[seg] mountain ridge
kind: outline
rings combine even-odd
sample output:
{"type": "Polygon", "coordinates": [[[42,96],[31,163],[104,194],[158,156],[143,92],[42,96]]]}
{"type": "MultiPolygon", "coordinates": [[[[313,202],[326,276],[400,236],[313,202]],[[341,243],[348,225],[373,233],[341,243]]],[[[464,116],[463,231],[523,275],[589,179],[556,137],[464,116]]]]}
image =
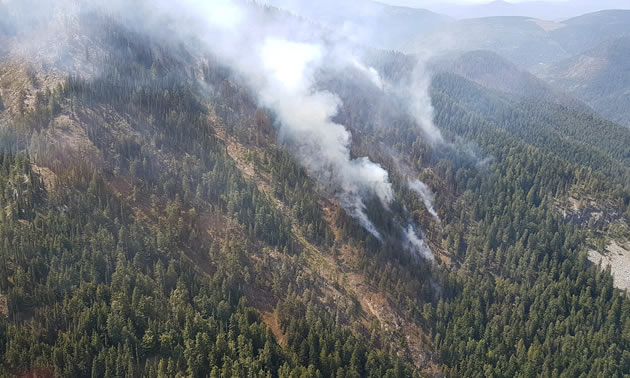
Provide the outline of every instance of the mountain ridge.
{"type": "Polygon", "coordinates": [[[441,27],[426,36],[422,36],[404,45],[403,51],[409,53],[426,53],[439,54],[452,51],[491,50],[524,68],[536,72],[549,65],[566,59],[580,51],[592,48],[616,35],[630,33],[629,23],[624,21],[630,16],[630,11],[603,11],[577,17],[563,22],[544,21],[525,17],[491,17],[462,20],[441,27]]]}
{"type": "Polygon", "coordinates": [[[627,110],[630,99],[628,95],[630,90],[630,83],[627,79],[630,69],[625,52],[630,48],[630,37],[626,36],[605,42],[598,46],[559,63],[551,67],[540,75],[543,79],[590,104],[597,110],[610,119],[628,126],[630,125],[630,116],[627,110]]]}
{"type": "Polygon", "coordinates": [[[231,53],[235,45],[214,46],[233,37],[219,32],[203,39],[161,28],[158,33],[137,14],[79,12],[59,46],[46,45],[52,34],[33,40],[29,30],[17,30],[0,61],[1,114],[0,119],[0,351],[0,375],[99,376],[386,377],[560,375],[621,375],[630,365],[630,301],[608,271],[588,261],[589,250],[605,253],[609,245],[621,245],[630,223],[630,131],[583,109],[573,109],[532,76],[492,53],[469,53],[446,72],[422,75],[431,66],[403,53],[354,46],[341,50],[357,60],[328,60],[327,50],[312,41],[322,32],[327,43],[336,39],[325,31],[311,29],[288,13],[247,2],[239,10],[265,27],[234,31],[252,46],[269,27],[290,25],[291,35],[272,34],[270,59],[261,61],[273,68],[261,72],[255,49],[231,53]],[[385,172],[389,201],[353,180],[334,182],[339,168],[319,143],[308,161],[304,150],[313,134],[340,149],[352,168],[341,173],[382,183],[385,172]],[[524,88],[515,91],[487,78],[497,71],[524,88]],[[300,128],[319,127],[292,139],[286,123],[294,121],[300,128]],[[316,66],[308,80],[299,80],[301,66],[316,66]],[[326,127],[341,134],[338,139],[317,132],[326,127]]]}
{"type": "Polygon", "coordinates": [[[563,105],[575,109],[588,110],[588,105],[559,91],[529,72],[521,69],[514,64],[491,51],[478,50],[464,53],[454,58],[439,59],[430,65],[435,72],[450,72],[475,82],[487,88],[515,96],[516,98],[525,100],[532,99],[563,105]]]}
{"type": "Polygon", "coordinates": [[[556,21],[560,21],[605,9],[628,9],[628,4],[622,0],[606,0],[595,3],[587,0],[577,1],[573,0],[565,2],[545,1],[532,1],[513,3],[502,1],[488,1],[483,4],[449,4],[449,2],[439,2],[412,0],[406,5],[427,8],[450,16],[459,19],[484,17],[499,16],[511,16],[518,15],[536,18],[556,21]]]}

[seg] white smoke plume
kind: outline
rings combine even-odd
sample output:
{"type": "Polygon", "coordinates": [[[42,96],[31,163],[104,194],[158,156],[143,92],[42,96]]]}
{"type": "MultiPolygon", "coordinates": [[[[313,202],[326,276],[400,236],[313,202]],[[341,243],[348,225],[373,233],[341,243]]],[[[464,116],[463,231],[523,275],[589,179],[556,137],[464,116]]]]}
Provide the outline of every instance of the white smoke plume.
{"type": "MultiPolygon", "coordinates": [[[[203,39],[212,52],[241,75],[254,90],[261,105],[272,110],[277,116],[280,137],[294,148],[301,162],[324,184],[336,192],[339,200],[349,214],[359,220],[363,227],[380,240],[380,235],[365,213],[364,196],[376,196],[386,208],[394,196],[387,172],[380,166],[365,158],[352,159],[350,155],[350,134],[343,126],[332,121],[340,105],[340,99],[332,93],[317,90],[315,75],[327,59],[334,59],[333,49],[316,33],[297,25],[278,24],[260,19],[260,11],[236,1],[220,0],[205,2],[194,0],[184,0],[175,11],[185,23],[200,26],[198,38],[203,39]]],[[[165,6],[163,10],[168,11],[172,6],[165,6]]],[[[374,72],[367,71],[374,78],[374,72]]],[[[346,64],[342,61],[333,64],[346,64]]],[[[159,3],[165,5],[165,0],[159,3]]]]}
{"type": "Polygon", "coordinates": [[[405,243],[408,249],[413,253],[415,258],[421,258],[433,262],[434,258],[432,251],[429,247],[424,240],[424,236],[422,232],[417,230],[416,227],[411,224],[409,224],[404,232],[405,239],[405,243]]]}
{"type": "Polygon", "coordinates": [[[427,54],[417,55],[417,62],[413,72],[409,89],[410,113],[415,119],[417,124],[421,127],[431,145],[439,145],[444,143],[444,139],[440,131],[434,123],[434,109],[429,91],[431,83],[431,76],[427,71],[426,64],[429,58],[427,54]]]}
{"type": "Polygon", "coordinates": [[[435,209],[433,204],[435,200],[435,196],[431,190],[426,184],[419,180],[409,180],[408,183],[409,188],[420,196],[422,199],[428,212],[439,222],[441,222],[440,218],[435,209]]]}
{"type": "Polygon", "coordinates": [[[357,59],[355,57],[352,61],[352,65],[364,75],[369,79],[372,84],[381,90],[384,90],[385,84],[383,80],[378,72],[375,68],[366,66],[357,59]]]}
{"type": "MultiPolygon", "coordinates": [[[[330,27],[340,29],[342,35],[351,41],[376,47],[375,42],[388,33],[388,31],[369,26],[368,20],[375,22],[382,17],[382,9],[376,6],[377,2],[373,2],[357,0],[325,1],[290,0],[261,0],[265,3],[273,4],[301,15],[310,16],[322,21],[330,27]]],[[[443,37],[438,46],[425,47],[414,52],[417,62],[410,81],[406,86],[390,85],[382,80],[374,68],[365,66],[357,60],[351,63],[371,80],[374,85],[381,89],[387,88],[392,90],[408,101],[408,110],[433,146],[443,144],[444,138],[433,122],[433,108],[429,92],[431,81],[431,76],[427,69],[427,62],[437,54],[443,53],[448,47],[453,45],[454,41],[449,38],[443,37]]]]}
{"type": "MultiPolygon", "coordinates": [[[[382,89],[387,85],[375,69],[365,64],[351,53],[353,49],[316,27],[296,18],[270,11],[256,4],[243,0],[135,0],[132,5],[126,0],[114,0],[104,3],[94,0],[62,0],[51,2],[45,0],[3,0],[6,4],[24,8],[23,1],[42,14],[51,14],[51,8],[57,11],[64,9],[64,19],[70,20],[77,9],[91,9],[120,15],[119,19],[132,25],[134,30],[144,30],[162,38],[168,37],[185,45],[199,47],[198,56],[209,53],[234,71],[255,93],[260,106],[275,112],[280,139],[292,147],[299,159],[321,183],[334,193],[346,211],[360,222],[362,226],[379,240],[383,239],[366,214],[366,199],[376,197],[386,209],[393,199],[393,192],[387,171],[366,157],[353,158],[350,153],[351,136],[344,126],[332,120],[342,103],[335,94],[317,89],[316,76],[323,67],[350,67],[360,72],[376,87],[382,89]]],[[[414,103],[410,110],[432,143],[442,142],[443,138],[433,123],[433,111],[428,93],[429,77],[419,68],[409,90],[414,103]]],[[[406,236],[416,248],[419,244],[410,235],[406,236]]]]}

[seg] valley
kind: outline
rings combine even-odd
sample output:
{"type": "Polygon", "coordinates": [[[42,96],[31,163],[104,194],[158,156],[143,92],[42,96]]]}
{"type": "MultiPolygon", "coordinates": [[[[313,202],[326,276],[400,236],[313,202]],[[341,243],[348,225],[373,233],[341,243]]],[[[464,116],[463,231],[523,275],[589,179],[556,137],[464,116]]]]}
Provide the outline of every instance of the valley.
{"type": "Polygon", "coordinates": [[[544,21],[523,17],[494,17],[459,21],[427,11],[353,0],[338,9],[327,2],[320,10],[297,2],[266,4],[221,0],[213,3],[140,0],[134,10],[118,0],[106,5],[86,0],[66,0],[48,6],[39,0],[0,2],[0,296],[0,376],[187,377],[315,377],[622,376],[630,371],[630,246],[630,130],[624,122],[626,11],[606,11],[561,21],[544,21]],[[360,20],[364,14],[382,29],[360,20]]]}

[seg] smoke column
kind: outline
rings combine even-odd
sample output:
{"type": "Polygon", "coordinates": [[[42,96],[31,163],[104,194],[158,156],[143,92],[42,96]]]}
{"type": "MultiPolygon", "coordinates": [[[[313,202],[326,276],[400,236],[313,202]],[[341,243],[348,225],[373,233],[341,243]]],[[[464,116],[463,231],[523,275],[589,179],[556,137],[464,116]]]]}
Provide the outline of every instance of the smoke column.
{"type": "Polygon", "coordinates": [[[429,261],[434,261],[433,253],[429,247],[424,240],[424,236],[422,232],[417,230],[415,226],[410,223],[404,231],[405,243],[407,248],[414,253],[414,257],[418,258],[422,258],[429,261]]]}
{"type": "MultiPolygon", "coordinates": [[[[39,25],[51,22],[45,15],[63,13],[62,20],[72,23],[81,11],[103,11],[129,26],[131,30],[149,33],[157,38],[166,38],[189,47],[197,60],[209,53],[234,72],[238,78],[256,94],[259,105],[273,111],[277,117],[277,128],[280,139],[292,147],[300,161],[320,183],[336,197],[345,210],[373,235],[380,240],[384,239],[366,214],[366,201],[376,197],[387,210],[393,199],[393,192],[387,171],[366,157],[352,157],[350,153],[351,136],[344,126],[332,120],[341,105],[340,99],[332,93],[316,88],[316,74],[325,67],[350,67],[360,72],[376,87],[383,89],[384,83],[377,71],[363,63],[351,53],[353,49],[314,26],[296,18],[242,0],[153,0],[136,0],[131,4],[126,0],[112,0],[104,4],[94,0],[63,0],[52,2],[41,0],[31,0],[29,8],[37,9],[39,25]]],[[[427,95],[428,79],[415,81],[417,98],[414,115],[432,141],[442,141],[441,136],[432,122],[432,107],[427,95]]],[[[403,230],[410,244],[423,252],[422,241],[412,225],[403,230]]],[[[4,0],[4,4],[19,11],[24,8],[20,0],[4,0]]],[[[26,21],[21,29],[30,30],[26,21]]],[[[67,37],[71,37],[72,31],[67,31],[67,37]]]]}
{"type": "MultiPolygon", "coordinates": [[[[260,9],[250,5],[241,5],[235,1],[221,0],[206,2],[187,0],[174,10],[181,18],[201,26],[201,38],[215,55],[245,78],[258,97],[259,104],[270,109],[277,115],[280,137],[294,148],[300,160],[322,184],[332,189],[347,212],[358,220],[364,228],[378,238],[383,239],[365,213],[365,196],[376,196],[387,208],[394,197],[386,170],[364,157],[353,159],[350,155],[350,134],[343,126],[332,121],[341,104],[339,98],[331,92],[315,90],[315,73],[330,59],[334,59],[333,48],[312,32],[297,25],[280,25],[261,18],[260,9]]],[[[366,68],[363,72],[376,81],[375,73],[366,68]]],[[[347,64],[364,67],[350,60],[346,62],[333,62],[339,65],[347,64]]]]}
{"type": "Polygon", "coordinates": [[[422,199],[425,206],[430,214],[439,222],[441,221],[433,205],[434,199],[435,201],[434,195],[426,184],[419,180],[409,180],[408,185],[410,189],[419,195],[422,199]]]}
{"type": "Polygon", "coordinates": [[[429,90],[431,82],[431,78],[426,68],[426,63],[429,56],[417,56],[418,61],[412,75],[412,81],[409,89],[410,107],[410,112],[425,134],[430,144],[434,146],[439,145],[444,143],[444,139],[440,131],[434,123],[434,110],[429,90]]]}

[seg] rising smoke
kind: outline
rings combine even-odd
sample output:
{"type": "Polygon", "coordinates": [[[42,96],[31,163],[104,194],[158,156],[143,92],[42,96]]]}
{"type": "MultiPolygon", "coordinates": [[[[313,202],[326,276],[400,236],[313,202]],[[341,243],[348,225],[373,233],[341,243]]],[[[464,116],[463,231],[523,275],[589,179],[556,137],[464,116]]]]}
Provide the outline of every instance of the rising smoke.
{"type": "Polygon", "coordinates": [[[424,240],[425,238],[422,232],[418,230],[415,226],[410,223],[404,231],[405,243],[408,249],[414,253],[414,257],[418,259],[422,258],[429,261],[433,261],[434,259],[433,254],[431,250],[424,240]]]}
{"type": "Polygon", "coordinates": [[[431,190],[426,184],[419,180],[409,180],[408,183],[409,188],[420,196],[422,199],[428,212],[440,223],[440,219],[435,209],[433,204],[435,199],[433,192],[431,190]]]}
{"type": "Polygon", "coordinates": [[[434,123],[434,110],[429,92],[430,84],[430,76],[427,72],[426,63],[428,58],[423,56],[417,56],[417,62],[414,70],[412,76],[411,84],[409,89],[410,107],[410,113],[415,118],[416,122],[422,129],[427,137],[430,144],[434,146],[444,144],[444,139],[440,131],[434,123]]]}
{"type": "MultiPolygon", "coordinates": [[[[333,187],[346,211],[358,220],[374,237],[382,238],[365,213],[364,196],[375,194],[386,208],[392,200],[393,195],[387,172],[383,168],[366,158],[350,158],[350,133],[342,126],[332,121],[340,105],[340,99],[332,93],[315,89],[315,74],[327,60],[333,58],[330,47],[307,30],[285,30],[285,26],[265,25],[263,29],[250,30],[251,25],[261,25],[254,12],[247,12],[232,2],[224,1],[219,3],[219,9],[213,9],[215,5],[205,5],[206,11],[202,13],[200,23],[212,24],[212,20],[217,13],[230,14],[212,29],[212,39],[219,37],[222,41],[222,48],[213,52],[242,74],[258,95],[261,105],[274,111],[278,119],[279,133],[283,140],[292,145],[302,163],[323,183],[333,187]]],[[[198,14],[197,1],[188,1],[190,16],[198,14]]]]}
{"type": "MultiPolygon", "coordinates": [[[[29,3],[38,3],[40,10],[65,5],[64,9],[75,9],[66,5],[80,3],[82,11],[87,7],[122,15],[120,19],[133,23],[134,31],[141,27],[147,32],[162,36],[166,35],[185,44],[193,40],[206,51],[199,51],[199,56],[209,53],[237,73],[256,95],[260,106],[271,110],[276,115],[278,132],[281,139],[292,147],[301,162],[321,184],[333,191],[345,210],[376,238],[384,239],[366,213],[366,199],[376,197],[387,210],[393,199],[393,192],[387,171],[366,157],[353,158],[350,153],[351,136],[344,126],[332,121],[342,103],[336,94],[316,88],[316,74],[325,67],[350,67],[360,72],[379,89],[383,89],[385,84],[377,71],[351,54],[352,49],[330,37],[323,31],[298,19],[279,15],[253,3],[237,0],[152,0],[137,0],[131,3],[121,0],[113,0],[105,5],[95,0],[71,0],[59,1],[52,5],[43,0],[28,0],[29,3]]],[[[417,69],[410,90],[413,103],[410,109],[432,144],[441,143],[444,139],[433,123],[433,111],[428,93],[429,81],[422,69],[417,69]]],[[[401,228],[411,249],[426,258],[432,254],[414,225],[401,228]]],[[[22,11],[21,0],[5,0],[10,8],[12,4],[22,11]]]]}

